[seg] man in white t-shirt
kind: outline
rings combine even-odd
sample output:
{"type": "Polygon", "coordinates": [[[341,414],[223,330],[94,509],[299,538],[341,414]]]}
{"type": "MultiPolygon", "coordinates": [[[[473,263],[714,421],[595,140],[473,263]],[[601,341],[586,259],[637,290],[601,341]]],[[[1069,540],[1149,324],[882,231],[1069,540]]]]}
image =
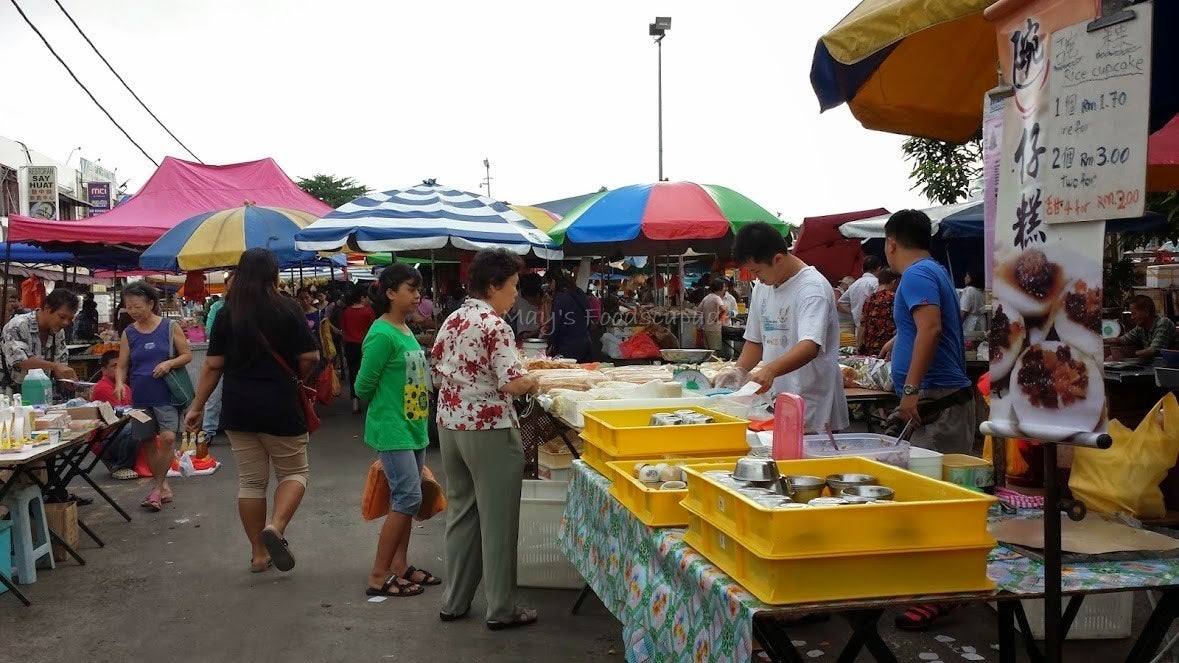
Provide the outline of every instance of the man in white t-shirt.
{"type": "Polygon", "coordinates": [[[723,297],[726,309],[728,311],[730,319],[738,315],[738,303],[734,293],[734,286],[732,282],[726,282],[726,286],[723,297]]]}
{"type": "Polygon", "coordinates": [[[722,327],[728,319],[728,313],[721,295],[724,291],[725,285],[723,279],[717,279],[709,284],[709,293],[704,297],[699,306],[702,317],[701,329],[703,333],[706,348],[712,350],[724,359],[723,342],[722,327]]]}
{"type": "Polygon", "coordinates": [[[877,276],[882,267],[880,259],[870,254],[863,259],[863,275],[851,284],[837,302],[837,307],[840,312],[851,313],[857,339],[860,334],[860,324],[863,305],[867,298],[877,290],[878,286],[877,276]]]}
{"type": "Polygon", "coordinates": [[[799,395],[806,402],[805,429],[812,432],[822,432],[828,424],[834,430],[844,429],[850,423],[838,357],[839,330],[834,296],[831,286],[819,272],[790,253],[783,237],[769,224],[757,222],[744,225],[735,236],[733,252],[735,262],[755,275],[760,283],[754,287],[750,302],[743,349],[736,363],[738,368],[749,372],[748,379],[774,394],[785,392],[799,395]]]}

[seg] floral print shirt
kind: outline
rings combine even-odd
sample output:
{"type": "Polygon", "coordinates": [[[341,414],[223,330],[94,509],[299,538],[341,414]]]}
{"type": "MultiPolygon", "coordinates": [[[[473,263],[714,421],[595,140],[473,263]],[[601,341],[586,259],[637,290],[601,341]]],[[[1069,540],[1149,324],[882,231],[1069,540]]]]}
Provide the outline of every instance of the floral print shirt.
{"type": "Polygon", "coordinates": [[[895,292],[891,290],[880,290],[870,295],[864,302],[860,316],[863,338],[860,350],[863,355],[877,356],[884,345],[896,335],[896,328],[893,316],[893,310],[895,298],[895,292]]]}
{"type": "Polygon", "coordinates": [[[515,338],[508,323],[485,302],[470,297],[442,323],[432,350],[434,384],[438,390],[437,421],[439,426],[452,430],[482,430],[518,427],[511,396],[501,390],[504,386],[527,373],[515,346],[515,338]]]}

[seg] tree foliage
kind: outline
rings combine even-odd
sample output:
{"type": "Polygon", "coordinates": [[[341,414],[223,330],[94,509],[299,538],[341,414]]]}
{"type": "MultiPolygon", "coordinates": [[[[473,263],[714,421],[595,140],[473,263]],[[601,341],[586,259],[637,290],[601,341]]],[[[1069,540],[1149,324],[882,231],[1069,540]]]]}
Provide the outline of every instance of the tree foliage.
{"type": "Polygon", "coordinates": [[[300,188],[311,195],[331,206],[337,208],[354,199],[362,196],[369,192],[369,188],[348,177],[338,177],[321,173],[309,178],[300,178],[297,183],[300,188]]]}
{"type": "Polygon", "coordinates": [[[920,188],[922,195],[939,204],[946,205],[960,202],[968,197],[971,182],[981,174],[982,147],[980,139],[976,138],[961,144],[925,138],[909,137],[902,145],[904,160],[913,164],[909,177],[914,183],[912,189],[920,188]]]}

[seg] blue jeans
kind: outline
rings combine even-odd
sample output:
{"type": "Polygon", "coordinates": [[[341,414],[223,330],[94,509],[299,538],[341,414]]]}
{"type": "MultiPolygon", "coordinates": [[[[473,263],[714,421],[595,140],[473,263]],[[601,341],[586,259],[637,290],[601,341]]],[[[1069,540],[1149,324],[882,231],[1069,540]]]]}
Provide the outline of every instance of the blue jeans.
{"type": "Polygon", "coordinates": [[[202,430],[204,431],[207,440],[212,439],[218,431],[222,406],[222,387],[223,379],[219,379],[204,408],[202,430]]]}
{"type": "Polygon", "coordinates": [[[417,514],[422,501],[421,476],[425,449],[420,450],[405,450],[379,451],[378,455],[384,469],[390,490],[391,510],[403,514],[412,516],[417,514]]]}
{"type": "Polygon", "coordinates": [[[108,442],[103,452],[103,459],[107,461],[112,472],[121,469],[134,469],[139,448],[144,438],[140,430],[130,424],[126,424],[113,439],[108,442]]]}

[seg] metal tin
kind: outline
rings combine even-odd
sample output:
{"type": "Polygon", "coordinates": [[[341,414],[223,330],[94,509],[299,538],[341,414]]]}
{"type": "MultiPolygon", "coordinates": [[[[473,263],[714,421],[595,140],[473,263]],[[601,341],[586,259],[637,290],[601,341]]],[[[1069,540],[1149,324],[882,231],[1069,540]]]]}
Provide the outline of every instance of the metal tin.
{"type": "Polygon", "coordinates": [[[848,503],[845,499],[837,497],[819,497],[813,499],[808,502],[808,505],[813,507],[830,506],[847,505],[848,503]]]}
{"type": "Polygon", "coordinates": [[[668,418],[673,416],[671,413],[659,412],[658,413],[654,413],[650,416],[649,425],[656,426],[669,425],[663,422],[668,418]]]}

